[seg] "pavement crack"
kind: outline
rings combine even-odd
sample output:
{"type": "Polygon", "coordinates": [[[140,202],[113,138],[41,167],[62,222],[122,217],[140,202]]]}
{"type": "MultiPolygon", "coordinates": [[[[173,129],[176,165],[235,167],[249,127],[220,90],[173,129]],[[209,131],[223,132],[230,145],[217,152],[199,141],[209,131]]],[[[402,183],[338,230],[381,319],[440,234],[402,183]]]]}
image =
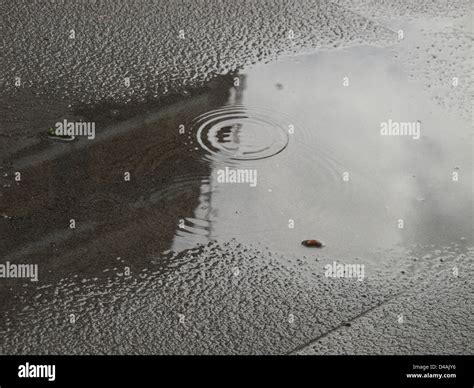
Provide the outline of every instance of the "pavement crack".
{"type": "Polygon", "coordinates": [[[346,321],[317,337],[310,340],[288,352],[287,355],[291,355],[296,353],[327,336],[343,327],[348,323],[365,316],[370,312],[383,305],[404,294],[406,292],[404,291],[390,297],[368,309],[346,321]]]}

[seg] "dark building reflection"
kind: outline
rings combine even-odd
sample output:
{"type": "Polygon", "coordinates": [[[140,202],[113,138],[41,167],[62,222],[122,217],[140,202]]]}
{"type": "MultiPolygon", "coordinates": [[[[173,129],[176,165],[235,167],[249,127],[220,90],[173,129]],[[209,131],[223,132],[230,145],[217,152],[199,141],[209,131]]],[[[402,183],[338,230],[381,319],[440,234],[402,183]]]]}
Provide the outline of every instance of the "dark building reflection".
{"type": "MultiPolygon", "coordinates": [[[[207,216],[212,212],[209,185],[212,168],[190,132],[180,133],[179,127],[197,114],[215,109],[227,103],[241,100],[242,85],[237,93],[231,82],[234,76],[219,76],[194,96],[162,108],[157,112],[133,118],[135,125],[127,129],[93,141],[79,140],[87,145],[70,144],[68,150],[55,156],[45,158],[22,169],[23,181],[3,194],[4,212],[12,218],[1,226],[8,238],[2,242],[3,261],[38,264],[41,284],[51,284],[61,279],[76,275],[80,277],[99,277],[107,268],[129,266],[132,272],[146,267],[152,258],[171,248],[176,235],[182,232],[179,222],[195,219],[196,209],[202,209],[207,216]],[[76,229],[70,229],[70,219],[75,219],[76,229]],[[125,173],[130,173],[130,181],[126,180],[125,173]]],[[[8,305],[7,288],[22,286],[17,280],[2,281],[3,306],[8,305]]],[[[210,238],[210,232],[204,229],[203,237],[210,238]]],[[[8,293],[13,296],[15,289],[8,293]]]]}

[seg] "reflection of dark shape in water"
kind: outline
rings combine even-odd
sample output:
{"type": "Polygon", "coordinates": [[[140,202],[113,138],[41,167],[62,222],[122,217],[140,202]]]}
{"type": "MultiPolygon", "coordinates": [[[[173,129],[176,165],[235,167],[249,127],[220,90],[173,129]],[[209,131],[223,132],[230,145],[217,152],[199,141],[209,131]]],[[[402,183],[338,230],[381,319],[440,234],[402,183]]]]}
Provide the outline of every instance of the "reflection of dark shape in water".
{"type": "Polygon", "coordinates": [[[216,109],[227,101],[229,94],[228,76],[214,81],[214,85],[180,103],[164,107],[158,112],[136,117],[101,132],[94,141],[55,153],[55,147],[63,144],[51,142],[42,154],[28,155],[28,163],[23,159],[12,162],[22,166],[22,175],[29,177],[27,181],[4,192],[5,213],[12,217],[8,224],[2,223],[1,232],[10,237],[1,241],[2,252],[12,262],[41,263],[40,270],[41,281],[51,282],[75,273],[85,277],[98,275],[106,268],[126,264],[112,261],[117,257],[123,258],[132,271],[148,265],[151,256],[170,248],[180,220],[194,217],[195,208],[203,205],[201,187],[210,175],[210,166],[199,150],[190,153],[182,135],[177,130],[186,114],[216,109]],[[72,218],[75,222],[75,229],[69,228],[72,218]]]}
{"type": "MultiPolygon", "coordinates": [[[[236,145],[240,144],[239,138],[239,134],[242,127],[242,123],[234,123],[230,125],[222,127],[216,136],[219,143],[230,143],[236,145]]],[[[229,97],[226,105],[232,106],[233,105],[241,105],[243,98],[243,92],[246,88],[247,82],[247,77],[244,75],[236,73],[234,76],[238,75],[239,81],[239,86],[231,88],[229,97]]],[[[229,147],[237,151],[238,147],[229,147]]]]}
{"type": "MultiPolygon", "coordinates": [[[[239,134],[241,127],[242,129],[242,124],[238,123],[235,123],[230,126],[222,127],[216,135],[218,143],[225,143],[238,144],[239,142],[239,134]]],[[[238,147],[234,147],[233,149],[238,149],[238,147]]]]}

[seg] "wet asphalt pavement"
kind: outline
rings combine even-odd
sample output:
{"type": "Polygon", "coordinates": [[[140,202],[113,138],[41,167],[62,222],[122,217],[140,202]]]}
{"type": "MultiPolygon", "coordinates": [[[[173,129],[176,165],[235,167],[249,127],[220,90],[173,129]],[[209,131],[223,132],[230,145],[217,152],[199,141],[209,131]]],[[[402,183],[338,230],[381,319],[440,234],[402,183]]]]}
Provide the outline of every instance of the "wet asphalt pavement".
{"type": "Polygon", "coordinates": [[[0,111],[0,263],[38,263],[39,281],[0,279],[0,354],[473,354],[472,129],[469,98],[469,46],[472,39],[468,2],[458,1],[443,5],[430,2],[302,2],[191,1],[63,2],[0,2],[3,16],[0,111]],[[96,139],[65,142],[49,139],[46,130],[62,119],[96,122],[96,139]],[[421,140],[381,138],[378,133],[380,121],[396,118],[422,122],[421,140]],[[217,183],[218,171],[226,167],[258,170],[257,187],[217,183]],[[325,277],[325,265],[335,262],[364,264],[365,279],[325,277]],[[323,239],[324,249],[308,249],[299,243],[306,238],[323,239]],[[461,81],[456,88],[448,87],[454,76],[461,81]],[[403,230],[396,226],[400,217],[406,222],[403,230]],[[460,180],[453,182],[452,173],[459,172],[460,180]],[[347,75],[351,87],[341,84],[347,75]],[[21,172],[21,181],[15,181],[15,172],[21,172]]]}

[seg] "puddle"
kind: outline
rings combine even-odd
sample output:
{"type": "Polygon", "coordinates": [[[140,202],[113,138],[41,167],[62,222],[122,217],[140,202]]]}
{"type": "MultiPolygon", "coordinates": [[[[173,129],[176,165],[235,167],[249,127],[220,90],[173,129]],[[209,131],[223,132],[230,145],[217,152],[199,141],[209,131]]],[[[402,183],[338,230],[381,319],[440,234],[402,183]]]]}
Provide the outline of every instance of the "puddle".
{"type": "Polygon", "coordinates": [[[151,111],[99,131],[94,141],[81,140],[70,144],[48,143],[43,149],[13,161],[13,168],[21,170],[25,178],[22,184],[10,182],[2,197],[9,205],[4,212],[9,218],[1,221],[21,232],[2,242],[9,258],[14,259],[31,250],[38,256],[51,254],[51,236],[57,236],[58,244],[54,249],[64,262],[75,262],[87,252],[88,260],[80,259],[78,265],[86,272],[109,265],[101,252],[108,252],[107,257],[131,257],[134,265],[147,264],[147,256],[171,249],[178,251],[215,241],[222,242],[235,238],[246,244],[256,244],[281,253],[299,256],[311,253],[300,242],[309,239],[321,240],[326,247],[316,253],[321,257],[347,259],[361,256],[375,263],[382,261],[387,252],[411,249],[423,253],[427,246],[438,249],[447,244],[470,245],[471,186],[472,166],[469,125],[460,118],[444,114],[415,82],[411,82],[385,48],[359,47],[296,57],[250,68],[239,74],[239,87],[232,86],[230,77],[224,77],[194,96],[157,111],[151,111]],[[381,123],[389,120],[421,123],[420,138],[380,135],[381,123]],[[223,182],[218,179],[225,169],[255,177],[253,182],[223,182]],[[87,231],[62,238],[71,218],[87,231]],[[454,171],[460,177],[453,182],[454,171]],[[342,84],[346,76],[349,86],[342,84]]]}

